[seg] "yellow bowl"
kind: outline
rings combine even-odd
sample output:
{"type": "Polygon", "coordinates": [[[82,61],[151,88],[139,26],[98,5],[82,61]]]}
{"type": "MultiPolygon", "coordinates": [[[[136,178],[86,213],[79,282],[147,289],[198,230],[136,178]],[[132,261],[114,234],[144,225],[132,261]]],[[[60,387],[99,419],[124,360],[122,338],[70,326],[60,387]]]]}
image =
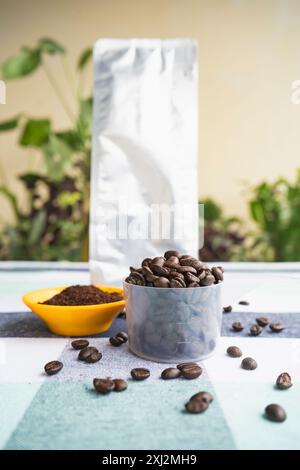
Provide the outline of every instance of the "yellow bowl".
{"type": "MultiPolygon", "coordinates": [[[[51,331],[56,334],[66,336],[86,336],[100,333],[106,331],[111,325],[114,319],[123,309],[125,305],[125,300],[103,304],[79,306],[58,306],[41,304],[41,303],[59,293],[67,286],[59,287],[47,288],[29,292],[23,296],[23,302],[39,317],[43,320],[51,331]]],[[[106,292],[116,292],[123,297],[123,289],[106,286],[96,286],[106,292]]]]}

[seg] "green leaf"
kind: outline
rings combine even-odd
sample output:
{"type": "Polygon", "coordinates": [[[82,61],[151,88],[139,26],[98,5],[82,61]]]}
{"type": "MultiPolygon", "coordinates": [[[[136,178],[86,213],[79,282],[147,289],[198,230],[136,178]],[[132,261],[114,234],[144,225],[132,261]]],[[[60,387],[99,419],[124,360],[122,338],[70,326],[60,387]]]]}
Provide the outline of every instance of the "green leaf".
{"type": "Polygon", "coordinates": [[[46,226],[47,216],[45,211],[44,210],[40,210],[33,218],[31,227],[28,238],[28,244],[31,245],[37,243],[40,239],[44,231],[46,226]]]}
{"type": "Polygon", "coordinates": [[[72,148],[75,152],[78,151],[82,150],[83,143],[80,134],[76,131],[70,130],[66,130],[68,131],[56,132],[55,134],[58,138],[62,140],[72,148]]]}
{"type": "Polygon", "coordinates": [[[56,41],[50,38],[43,38],[39,40],[40,51],[53,55],[54,54],[63,54],[66,52],[64,47],[56,41]]]}
{"type": "Polygon", "coordinates": [[[14,118],[6,121],[1,122],[0,125],[0,132],[7,131],[15,129],[18,125],[20,116],[18,116],[14,118]]]}
{"type": "Polygon", "coordinates": [[[89,98],[81,100],[80,105],[79,116],[78,129],[80,133],[84,138],[90,135],[91,134],[92,118],[93,99],[90,96],[89,98]]]}
{"type": "Polygon", "coordinates": [[[48,178],[54,182],[58,183],[62,181],[67,172],[72,166],[72,157],[73,153],[72,150],[66,142],[54,135],[51,135],[48,142],[44,147],[46,166],[47,164],[47,174],[48,178]]]}
{"type": "Polygon", "coordinates": [[[19,142],[23,146],[28,146],[39,147],[47,141],[49,137],[51,126],[50,121],[47,119],[35,120],[31,119],[27,121],[19,142]]]}
{"type": "Polygon", "coordinates": [[[79,58],[77,66],[79,70],[81,70],[87,65],[90,60],[92,56],[93,52],[92,48],[88,47],[90,48],[86,48],[81,54],[79,58]]]}
{"type": "Polygon", "coordinates": [[[39,66],[41,62],[40,57],[40,53],[39,49],[32,49],[25,47],[21,49],[21,51],[14,56],[8,59],[3,63],[2,68],[2,76],[4,80],[11,80],[25,76],[30,74],[39,66]]]}
{"type": "Polygon", "coordinates": [[[18,206],[16,197],[6,186],[2,185],[0,187],[0,194],[1,194],[6,197],[6,198],[10,203],[14,212],[15,217],[18,219],[22,216],[21,215],[18,206]]]}
{"type": "Polygon", "coordinates": [[[34,188],[39,181],[46,181],[46,177],[42,175],[35,173],[24,173],[26,174],[19,175],[19,180],[21,180],[29,190],[34,188]]]}
{"type": "Polygon", "coordinates": [[[57,199],[58,203],[61,208],[66,208],[69,206],[73,206],[82,199],[82,195],[80,192],[76,191],[72,192],[64,191],[59,194],[57,199]]]}

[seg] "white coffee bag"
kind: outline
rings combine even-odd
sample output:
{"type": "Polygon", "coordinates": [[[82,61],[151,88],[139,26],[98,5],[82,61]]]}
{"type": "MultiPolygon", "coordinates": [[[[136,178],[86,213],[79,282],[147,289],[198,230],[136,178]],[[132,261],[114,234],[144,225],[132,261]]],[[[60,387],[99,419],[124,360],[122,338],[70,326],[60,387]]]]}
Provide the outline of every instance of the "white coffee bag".
{"type": "Polygon", "coordinates": [[[198,247],[197,130],[197,50],[195,42],[189,39],[162,40],[158,39],[99,39],[94,46],[94,113],[91,182],[90,245],[90,267],[92,283],[99,284],[121,285],[122,279],[127,275],[129,265],[139,265],[143,258],[161,255],[168,249],[175,249],[197,256],[198,247]]]}

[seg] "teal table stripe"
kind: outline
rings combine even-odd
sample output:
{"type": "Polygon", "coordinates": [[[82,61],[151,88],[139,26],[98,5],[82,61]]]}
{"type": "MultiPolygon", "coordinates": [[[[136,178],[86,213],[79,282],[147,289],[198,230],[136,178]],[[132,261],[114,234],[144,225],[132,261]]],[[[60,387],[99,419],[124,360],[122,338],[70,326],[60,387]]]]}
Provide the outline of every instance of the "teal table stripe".
{"type": "Polygon", "coordinates": [[[213,392],[210,382],[186,381],[138,382],[130,382],[128,390],[122,393],[112,393],[106,396],[96,394],[90,383],[50,381],[43,384],[14,432],[6,444],[6,449],[205,449],[235,449],[233,438],[217,399],[215,400],[206,413],[199,415],[189,415],[184,410],[184,404],[190,396],[201,388],[213,392]]]}

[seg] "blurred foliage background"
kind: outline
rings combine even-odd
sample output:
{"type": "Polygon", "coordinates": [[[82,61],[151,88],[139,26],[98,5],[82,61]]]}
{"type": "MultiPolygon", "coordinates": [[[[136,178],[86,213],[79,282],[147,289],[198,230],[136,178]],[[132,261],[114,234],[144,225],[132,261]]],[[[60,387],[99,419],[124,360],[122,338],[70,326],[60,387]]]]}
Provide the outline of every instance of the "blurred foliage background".
{"type": "MultiPolygon", "coordinates": [[[[74,93],[76,115],[72,112],[65,100],[59,84],[56,80],[55,73],[44,60],[45,56],[61,55],[63,61],[66,54],[65,48],[55,40],[43,37],[33,48],[24,47],[15,55],[7,59],[1,66],[2,77],[5,81],[21,79],[33,73],[39,68],[43,68],[45,75],[69,117],[72,124],[69,129],[59,130],[53,128],[50,118],[33,119],[25,112],[0,123],[0,132],[7,132],[18,128],[18,142],[21,147],[38,149],[43,160],[40,172],[19,174],[19,179],[25,187],[27,201],[26,210],[21,209],[16,196],[7,185],[0,182],[0,192],[9,202],[13,211],[14,223],[3,226],[0,236],[0,258],[16,260],[86,260],[88,256],[89,179],[90,173],[92,104],[92,96],[82,97],[80,76],[84,73],[85,67],[91,57],[92,49],[85,49],[78,58],[77,71],[79,77],[78,86],[74,93]]],[[[64,62],[67,79],[69,73],[68,62],[64,62]]]]}
{"type": "MultiPolygon", "coordinates": [[[[88,259],[89,188],[90,170],[92,106],[92,95],[82,96],[81,78],[92,54],[90,47],[80,53],[77,64],[78,85],[74,92],[76,114],[70,110],[60,86],[55,77],[55,73],[44,60],[45,56],[60,56],[64,60],[66,53],[65,47],[53,39],[41,38],[34,47],[24,47],[15,55],[7,59],[1,66],[1,76],[5,81],[21,79],[33,73],[39,68],[43,69],[48,80],[70,118],[71,128],[62,130],[53,128],[51,117],[32,118],[25,112],[0,123],[0,133],[18,129],[18,143],[21,147],[38,149],[43,159],[42,171],[38,172],[27,172],[17,176],[25,188],[27,201],[26,208],[21,209],[16,194],[0,180],[0,195],[9,201],[14,215],[13,222],[5,224],[0,230],[0,260],[67,260],[76,261],[88,259]]],[[[243,260],[292,261],[300,261],[300,170],[293,183],[281,178],[272,183],[264,182],[248,190],[248,206],[253,228],[247,229],[243,220],[237,217],[225,215],[223,208],[218,202],[210,198],[201,201],[205,206],[205,245],[200,251],[200,255],[204,260],[237,261],[243,260]]],[[[69,73],[68,63],[64,61],[67,78],[69,73]]]]}

